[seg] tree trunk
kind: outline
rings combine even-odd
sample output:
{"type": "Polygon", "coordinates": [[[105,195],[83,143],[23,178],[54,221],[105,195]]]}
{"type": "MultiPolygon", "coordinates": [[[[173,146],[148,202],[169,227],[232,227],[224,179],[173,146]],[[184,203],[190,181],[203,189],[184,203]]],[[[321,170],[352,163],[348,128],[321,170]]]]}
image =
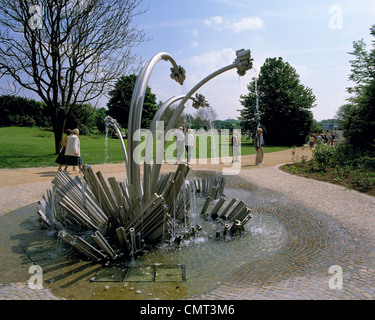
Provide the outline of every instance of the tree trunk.
{"type": "Polygon", "coordinates": [[[55,146],[55,153],[58,154],[59,154],[61,148],[60,143],[62,139],[62,131],[58,128],[54,128],[54,132],[55,146]]]}
{"type": "Polygon", "coordinates": [[[52,104],[53,105],[48,105],[48,109],[50,110],[51,120],[54,134],[55,146],[55,154],[59,154],[61,148],[60,144],[64,133],[66,120],[67,116],[66,116],[65,112],[63,112],[57,107],[52,104]]]}

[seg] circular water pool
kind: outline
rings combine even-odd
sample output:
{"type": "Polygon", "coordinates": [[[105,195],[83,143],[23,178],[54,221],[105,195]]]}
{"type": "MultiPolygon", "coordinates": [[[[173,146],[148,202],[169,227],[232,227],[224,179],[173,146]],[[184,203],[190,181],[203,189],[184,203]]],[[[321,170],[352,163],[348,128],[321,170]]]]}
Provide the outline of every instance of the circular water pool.
{"type": "MultiPolygon", "coordinates": [[[[189,295],[195,295],[208,290],[223,280],[227,274],[233,272],[243,264],[259,259],[267,255],[271,255],[283,248],[287,239],[287,233],[283,226],[274,218],[258,212],[252,212],[252,218],[245,226],[243,231],[233,236],[228,235],[217,240],[215,236],[215,231],[224,229],[225,220],[221,221],[205,221],[198,213],[195,218],[196,222],[203,227],[195,236],[187,240],[182,240],[178,248],[172,243],[163,243],[152,250],[144,254],[132,263],[133,267],[138,267],[154,265],[184,265],[186,274],[186,280],[185,284],[189,295]]],[[[238,194],[237,190],[226,190],[226,195],[238,194]]],[[[198,204],[197,209],[201,208],[198,204]]]]}
{"type": "MultiPolygon", "coordinates": [[[[244,230],[232,236],[229,233],[218,240],[215,235],[217,231],[222,231],[228,221],[220,219],[216,220],[205,219],[199,214],[206,199],[197,197],[195,201],[195,212],[189,212],[189,218],[188,229],[198,224],[203,228],[188,239],[182,239],[178,246],[172,239],[142,252],[137,258],[125,264],[115,261],[106,264],[83,285],[91,292],[90,299],[124,299],[127,292],[126,299],[182,299],[199,295],[211,289],[225,280],[226,275],[233,273],[244,264],[260,259],[265,256],[274,254],[283,248],[287,239],[287,234],[282,224],[274,217],[258,212],[252,212],[252,218],[245,226],[244,230]],[[107,277],[101,276],[107,272],[107,277]]],[[[248,200],[250,193],[244,190],[226,189],[225,192],[227,199],[235,197],[239,200],[248,200]]],[[[208,206],[207,213],[215,206],[215,201],[208,206]]],[[[53,250],[54,254],[58,253],[67,254],[60,249],[59,251],[53,250]]]]}
{"type": "MultiPolygon", "coordinates": [[[[83,256],[79,252],[56,237],[56,232],[52,230],[42,230],[36,220],[35,205],[24,208],[2,218],[3,239],[13,239],[9,244],[9,255],[13,258],[4,260],[3,267],[13,272],[7,276],[12,282],[27,281],[31,276],[28,272],[30,265],[40,265],[43,271],[43,282],[53,293],[62,298],[74,299],[184,299],[200,295],[225,281],[226,276],[241,268],[241,265],[260,259],[265,256],[274,254],[283,248],[287,240],[287,233],[282,224],[274,217],[262,212],[251,212],[252,218],[245,226],[244,230],[234,236],[226,235],[217,240],[215,233],[223,230],[226,220],[206,220],[199,214],[206,198],[196,197],[194,211],[189,214],[190,218],[187,227],[201,225],[202,229],[187,240],[182,240],[178,246],[172,241],[163,243],[143,253],[131,262],[123,262],[120,258],[114,261],[102,262],[94,262],[83,256]],[[136,277],[129,276],[136,270],[136,277]]],[[[251,208],[254,200],[250,190],[225,188],[226,199],[236,198],[243,201],[251,208]]],[[[216,202],[212,202],[207,210],[208,213],[216,202]]]]}

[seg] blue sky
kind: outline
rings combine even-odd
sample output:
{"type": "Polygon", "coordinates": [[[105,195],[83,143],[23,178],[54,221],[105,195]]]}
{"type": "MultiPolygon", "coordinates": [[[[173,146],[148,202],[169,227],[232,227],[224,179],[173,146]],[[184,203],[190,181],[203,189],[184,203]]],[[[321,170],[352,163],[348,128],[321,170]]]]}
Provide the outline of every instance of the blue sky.
{"type": "MultiPolygon", "coordinates": [[[[187,77],[182,87],[169,78],[171,64],[162,60],[153,71],[149,84],[158,101],[164,101],[173,96],[185,94],[201,80],[216,70],[233,63],[236,57],[236,51],[240,49],[251,49],[255,67],[240,78],[235,69],[218,76],[201,88],[198,92],[204,95],[220,119],[237,118],[242,107],[239,101],[241,94],[248,94],[247,87],[253,77],[257,75],[266,58],[281,57],[295,67],[300,77],[301,83],[312,89],[316,97],[316,106],[312,111],[316,120],[333,118],[341,105],[345,104],[348,97],[346,88],[351,85],[349,81],[351,52],[353,48],[353,42],[363,38],[369,46],[373,40],[369,33],[369,29],[375,22],[375,0],[369,0],[298,0],[266,0],[262,1],[246,0],[143,0],[139,9],[148,9],[147,12],[137,17],[136,22],[150,39],[134,49],[146,62],[159,52],[167,52],[181,65],[185,68],[187,77]]],[[[194,114],[195,110],[188,101],[185,111],[194,114]]],[[[108,99],[102,98],[99,106],[105,106],[108,99]]],[[[19,94],[30,96],[24,89],[19,94]]]]}
{"type": "MultiPolygon", "coordinates": [[[[248,92],[247,86],[268,57],[281,57],[295,67],[300,77],[301,83],[312,89],[317,99],[316,106],[312,111],[316,120],[333,118],[339,107],[346,102],[348,96],[346,89],[349,85],[350,63],[353,41],[364,39],[368,45],[372,40],[369,34],[369,29],[375,22],[375,0],[341,1],[311,0],[267,1],[237,0],[143,0],[141,8],[149,8],[147,12],[137,18],[138,26],[152,39],[135,49],[147,61],[160,52],[167,52],[181,65],[185,68],[187,77],[182,87],[169,78],[170,63],[161,61],[154,70],[150,79],[149,85],[159,100],[164,101],[173,96],[186,93],[203,78],[222,67],[230,64],[236,59],[235,51],[243,48],[251,50],[254,61],[254,69],[249,71],[244,77],[239,77],[235,69],[219,76],[202,87],[198,92],[205,96],[218,115],[220,119],[237,118],[242,107],[239,101],[240,95],[248,92]]],[[[185,112],[194,113],[194,109],[188,105],[185,112]]]]}

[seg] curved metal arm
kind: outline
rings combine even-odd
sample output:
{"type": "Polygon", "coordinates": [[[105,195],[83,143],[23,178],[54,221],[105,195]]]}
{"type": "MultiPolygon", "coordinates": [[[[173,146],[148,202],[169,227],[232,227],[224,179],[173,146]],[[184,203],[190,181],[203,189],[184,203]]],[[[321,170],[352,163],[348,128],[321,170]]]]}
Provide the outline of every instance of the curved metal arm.
{"type": "Polygon", "coordinates": [[[128,159],[127,152],[124,141],[123,140],[121,132],[118,127],[118,124],[116,120],[109,116],[106,116],[104,120],[106,127],[110,127],[114,129],[115,130],[117,135],[119,138],[122,147],[125,163],[125,165],[126,175],[129,180],[128,174],[129,170],[128,165],[128,159]]]}
{"type": "MultiPolygon", "coordinates": [[[[151,158],[150,157],[152,153],[153,147],[153,139],[155,135],[157,122],[160,121],[161,117],[169,106],[173,105],[176,102],[183,99],[186,96],[182,95],[180,96],[173,97],[164,102],[161,106],[156,113],[150,126],[149,131],[146,138],[145,157],[144,162],[144,201],[147,201],[151,195],[151,166],[150,162],[151,158]]],[[[196,99],[191,97],[191,99],[196,108],[199,108],[199,100],[197,103],[196,99]]],[[[164,141],[157,146],[157,150],[161,149],[164,150],[164,141]]],[[[154,164],[158,162],[159,158],[158,160],[155,155],[154,160],[154,164]]],[[[162,154],[160,151],[156,154],[162,154]]]]}
{"type": "Polygon", "coordinates": [[[129,131],[128,137],[129,165],[130,174],[129,179],[130,183],[134,186],[136,193],[142,198],[143,193],[140,178],[140,165],[134,161],[134,150],[139,145],[139,141],[133,141],[134,135],[141,127],[141,118],[143,109],[143,105],[148,82],[153,69],[160,60],[170,61],[172,63],[171,74],[171,78],[182,84],[185,79],[185,71],[182,67],[177,65],[173,58],[168,53],[162,52],[154,56],[142,69],[137,79],[133,93],[129,116],[129,123],[128,127],[129,131]]]}
{"type": "MultiPolygon", "coordinates": [[[[168,138],[169,130],[174,127],[176,122],[178,118],[184,110],[186,101],[201,87],[210,80],[215,77],[221,74],[234,68],[237,68],[237,73],[241,76],[245,75],[246,71],[252,68],[252,61],[251,54],[250,50],[241,49],[236,52],[237,57],[233,64],[232,64],[220,69],[206,77],[190,90],[183,100],[180,103],[173,115],[167,126],[166,130],[166,134],[164,138],[164,146],[168,138]]],[[[156,184],[158,180],[161,167],[161,164],[155,163],[152,168],[151,177],[151,182],[152,192],[155,192],[156,188],[156,184]]],[[[160,157],[160,154],[157,153],[156,157],[160,157]]],[[[159,150],[157,151],[161,152],[164,150],[159,150]]]]}

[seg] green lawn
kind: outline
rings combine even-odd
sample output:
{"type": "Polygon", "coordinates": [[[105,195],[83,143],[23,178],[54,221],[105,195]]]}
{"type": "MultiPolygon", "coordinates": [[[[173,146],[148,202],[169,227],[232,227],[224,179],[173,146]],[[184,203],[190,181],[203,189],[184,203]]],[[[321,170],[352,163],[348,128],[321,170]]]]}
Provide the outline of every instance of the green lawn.
{"type": "MultiPolygon", "coordinates": [[[[0,168],[19,168],[38,167],[57,166],[55,160],[57,156],[54,152],[54,139],[53,132],[38,128],[16,127],[5,127],[0,129],[0,168]]],[[[81,147],[81,156],[83,163],[92,164],[113,163],[120,163],[124,161],[121,145],[118,139],[107,138],[107,161],[106,158],[106,139],[105,135],[99,134],[87,136],[80,135],[81,147]]],[[[214,148],[211,146],[210,139],[206,140],[207,139],[197,138],[197,158],[206,157],[206,153],[199,155],[199,140],[208,142],[202,150],[207,151],[208,158],[214,154],[213,148],[217,156],[221,151],[231,154],[231,150],[228,137],[216,142],[214,148]]],[[[256,153],[251,142],[248,140],[243,139],[241,146],[241,155],[248,155],[256,153]]],[[[288,149],[291,147],[273,147],[271,146],[264,149],[265,153],[280,151],[288,149]]],[[[173,150],[175,147],[170,145],[174,142],[168,142],[166,150],[173,150]]]]}

